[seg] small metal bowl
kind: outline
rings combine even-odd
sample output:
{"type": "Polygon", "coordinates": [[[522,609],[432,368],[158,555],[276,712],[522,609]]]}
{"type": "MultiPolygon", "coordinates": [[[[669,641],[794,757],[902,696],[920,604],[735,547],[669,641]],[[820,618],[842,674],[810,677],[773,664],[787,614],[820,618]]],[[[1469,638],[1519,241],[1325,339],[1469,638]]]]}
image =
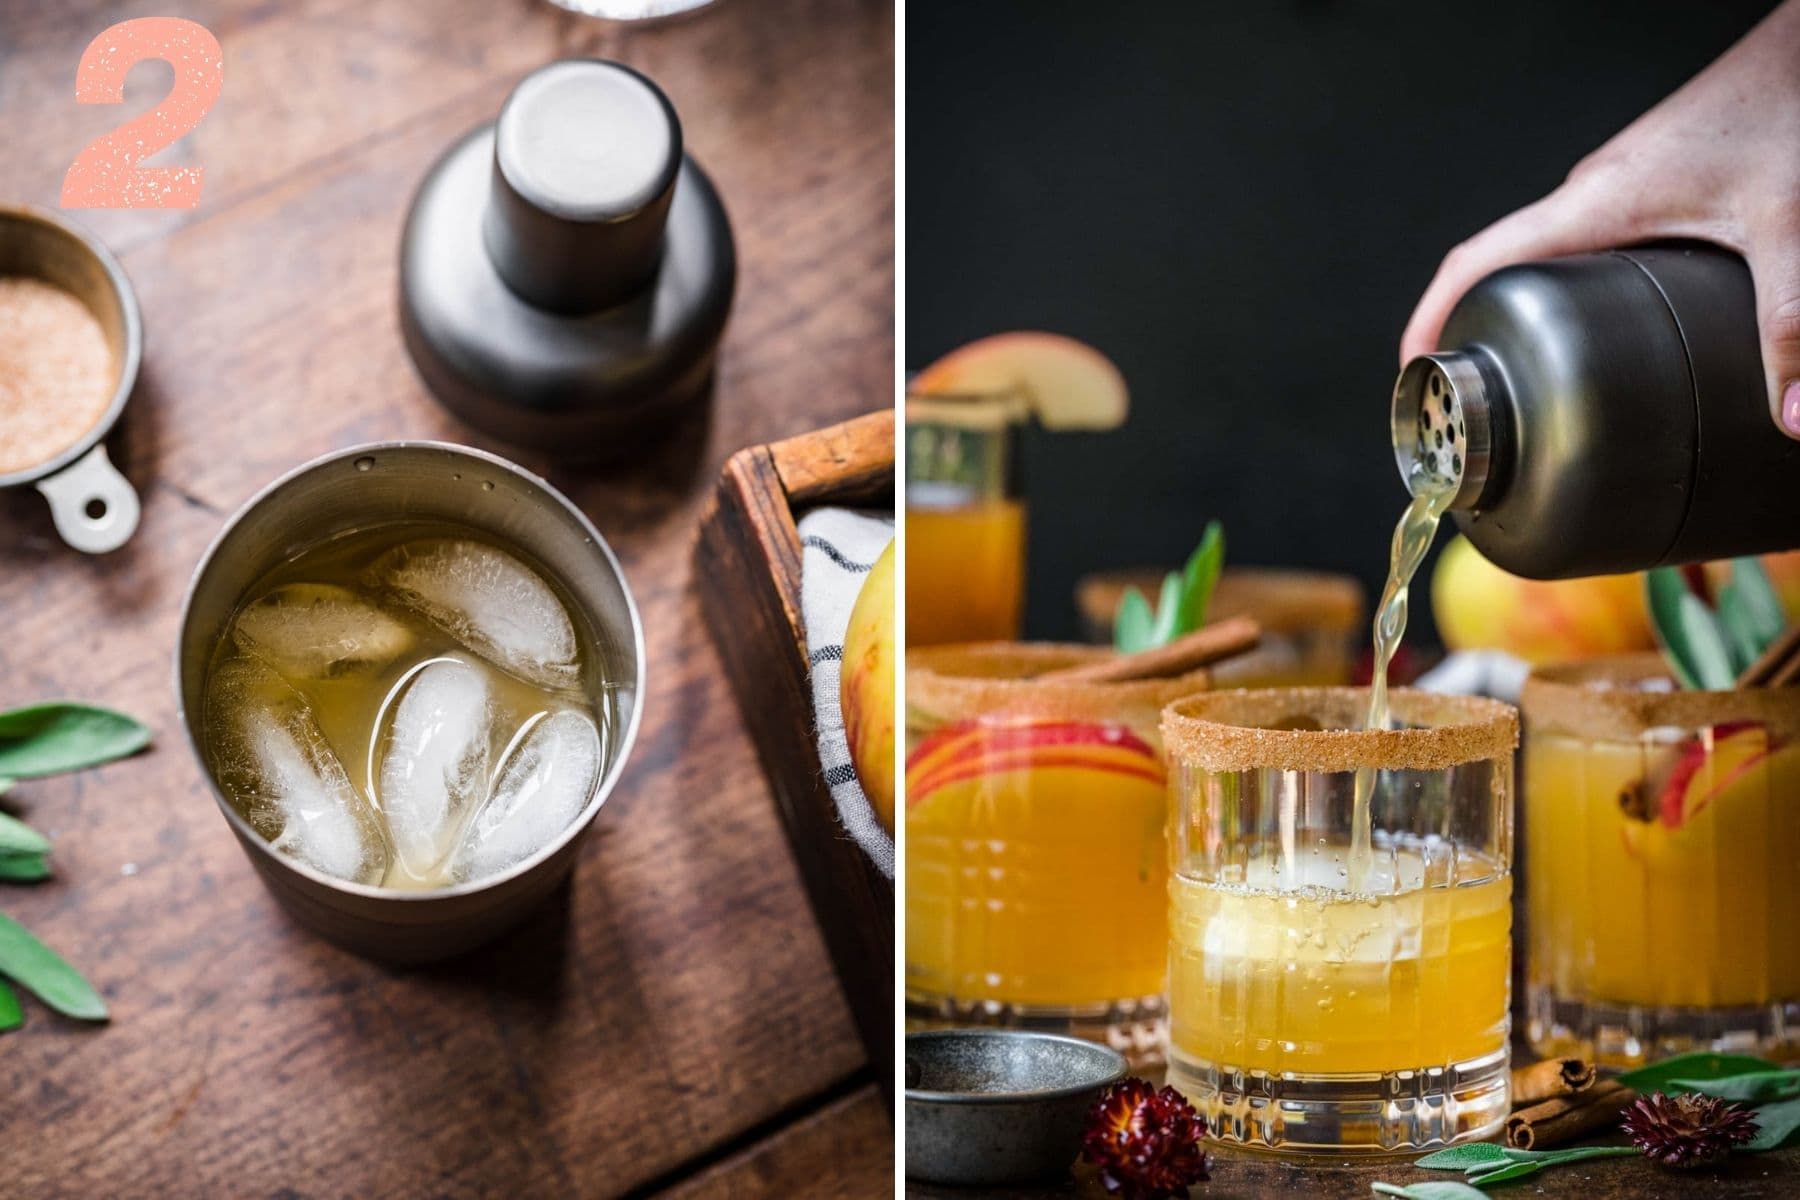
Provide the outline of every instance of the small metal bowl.
{"type": "Polygon", "coordinates": [[[907,1178],[939,1184],[993,1186],[1048,1181],[1064,1177],[1079,1151],[1083,1117],[1105,1088],[1127,1075],[1127,1059],[1106,1046],[1066,1036],[1029,1031],[972,1029],[909,1034],[906,1040],[905,1145],[907,1178]]]}
{"type": "Polygon", "coordinates": [[[621,568],[606,543],[580,510],[543,480],[502,458],[466,447],[428,442],[390,442],[357,446],[321,457],[277,480],[246,503],[227,523],[196,568],[182,613],[175,655],[175,680],[180,717],[222,814],[265,884],[298,923],[338,945],[382,962],[419,963],[450,957],[491,939],[519,921],[569,875],[583,837],[616,784],[635,740],[642,709],[645,639],[639,617],[621,568]],[[617,748],[589,804],[562,835],[522,863],[494,876],[432,891],[408,892],[350,882],[328,876],[272,848],[226,801],[206,764],[200,728],[206,675],[211,657],[247,590],[271,568],[324,539],[371,525],[406,519],[470,527],[518,550],[553,574],[594,636],[606,660],[618,712],[617,748]]]}
{"type": "Polygon", "coordinates": [[[138,376],[143,338],[135,293],[120,264],[97,239],[53,212],[26,205],[0,205],[0,276],[24,276],[55,285],[77,298],[96,318],[112,352],[115,371],[113,395],[103,416],[75,445],[45,461],[12,473],[0,473],[0,488],[31,484],[48,500],[56,530],[68,545],[94,555],[117,549],[129,539],[139,523],[140,501],[133,487],[111,463],[103,442],[124,410],[138,376]]]}

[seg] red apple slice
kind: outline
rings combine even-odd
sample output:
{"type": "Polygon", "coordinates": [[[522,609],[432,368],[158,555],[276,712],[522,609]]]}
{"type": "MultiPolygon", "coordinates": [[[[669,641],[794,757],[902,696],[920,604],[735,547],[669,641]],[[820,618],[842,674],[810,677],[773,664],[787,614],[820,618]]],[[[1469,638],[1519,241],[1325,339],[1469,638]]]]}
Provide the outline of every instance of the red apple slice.
{"type": "Polygon", "coordinates": [[[1736,780],[1777,747],[1762,724],[1755,722],[1732,722],[1713,727],[1709,737],[1698,737],[1686,743],[1661,792],[1658,814],[1662,824],[1671,829],[1679,829],[1736,780]],[[1710,770],[1701,770],[1710,764],[1710,770]]]}
{"type": "Polygon", "coordinates": [[[964,723],[935,732],[917,746],[909,759],[907,774],[907,803],[909,808],[944,785],[982,775],[1052,766],[1065,766],[1128,774],[1160,784],[1164,779],[1161,763],[1153,747],[1123,726],[1074,722],[1023,722],[1003,725],[964,723]]]}
{"type": "Polygon", "coordinates": [[[1128,390],[1122,374],[1108,358],[1083,343],[1061,335],[1039,332],[1015,332],[993,335],[965,345],[934,362],[913,380],[912,391],[937,395],[1020,394],[1045,428],[1056,430],[1110,430],[1122,425],[1128,412],[1128,390]]]}

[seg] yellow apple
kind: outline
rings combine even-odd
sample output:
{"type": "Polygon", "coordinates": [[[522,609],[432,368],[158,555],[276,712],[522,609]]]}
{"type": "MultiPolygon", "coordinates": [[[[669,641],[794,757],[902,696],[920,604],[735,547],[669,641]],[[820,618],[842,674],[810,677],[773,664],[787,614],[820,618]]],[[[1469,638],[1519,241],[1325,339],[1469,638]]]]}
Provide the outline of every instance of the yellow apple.
{"type": "Polygon", "coordinates": [[[845,637],[840,685],[847,740],[856,774],[879,819],[890,834],[894,829],[895,695],[896,627],[894,573],[894,544],[891,539],[860,588],[845,637]]]}
{"type": "Polygon", "coordinates": [[[1122,374],[1106,356],[1073,338],[1042,332],[1009,332],[990,336],[960,347],[931,364],[912,381],[911,391],[931,395],[1018,395],[1046,428],[1054,430],[1110,430],[1123,424],[1128,410],[1128,391],[1122,374]]]}
{"type": "Polygon", "coordinates": [[[1555,581],[1537,581],[1514,576],[1488,562],[1465,537],[1458,536],[1446,547],[1435,568],[1431,588],[1433,610],[1443,642],[1451,650],[1496,649],[1507,651],[1534,665],[1654,648],[1641,573],[1555,581]]]}

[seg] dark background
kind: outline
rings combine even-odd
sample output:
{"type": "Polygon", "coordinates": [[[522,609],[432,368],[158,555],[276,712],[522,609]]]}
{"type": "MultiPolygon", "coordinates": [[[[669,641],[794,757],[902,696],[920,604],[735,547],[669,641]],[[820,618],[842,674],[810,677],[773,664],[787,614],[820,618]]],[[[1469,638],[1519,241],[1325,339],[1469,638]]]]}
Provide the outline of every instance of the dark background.
{"type": "MultiPolygon", "coordinates": [[[[1125,429],[1108,435],[1026,434],[1022,448],[1030,522],[1028,635],[1074,637],[1073,582],[1088,569],[1180,561],[1211,516],[1224,521],[1230,562],[1320,566],[1357,574],[1374,595],[1385,571],[1387,543],[1406,497],[1387,446],[1386,411],[1404,321],[1446,249],[1488,223],[1553,188],[1580,158],[1696,73],[1774,6],[1765,2],[1523,3],[1328,2],[1065,3],[1054,0],[916,0],[907,6],[905,363],[914,369],[973,337],[1008,329],[1042,328],[1079,337],[1114,357],[1130,382],[1134,411],[1125,429]]],[[[1415,630],[1430,639],[1428,604],[1416,605],[1415,630]]]]}

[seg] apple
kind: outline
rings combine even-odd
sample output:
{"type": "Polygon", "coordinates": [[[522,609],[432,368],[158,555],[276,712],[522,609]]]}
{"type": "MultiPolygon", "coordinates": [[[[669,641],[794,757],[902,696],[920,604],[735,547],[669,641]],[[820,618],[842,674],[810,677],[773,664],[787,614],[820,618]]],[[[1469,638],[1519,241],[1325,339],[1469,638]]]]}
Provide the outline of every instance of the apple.
{"type": "Polygon", "coordinates": [[[1721,724],[1712,728],[1710,738],[1695,738],[1684,744],[1681,753],[1660,793],[1657,816],[1667,828],[1678,829],[1685,825],[1709,803],[1778,747],[1761,723],[1745,721],[1721,724]]]}
{"type": "Polygon", "coordinates": [[[1166,779],[1156,750],[1133,732],[1120,726],[1077,722],[1021,722],[1006,724],[963,722],[934,732],[914,749],[907,766],[907,802],[909,810],[938,790],[952,784],[1013,771],[1063,767],[1113,773],[1161,786],[1166,779]]]}
{"type": "Polygon", "coordinates": [[[985,337],[951,352],[921,371],[912,382],[910,391],[928,395],[1018,394],[1047,430],[1109,430],[1121,426],[1128,413],[1128,390],[1122,374],[1108,358],[1085,344],[1065,336],[1041,332],[1009,332],[985,337]]]}
{"type": "Polygon", "coordinates": [[[1556,581],[1537,581],[1514,576],[1488,562],[1465,537],[1458,536],[1447,545],[1434,570],[1431,587],[1433,611],[1443,643],[1451,650],[1498,649],[1537,665],[1655,648],[1640,575],[1631,574],[1556,581]]]}
{"type": "Polygon", "coordinates": [[[894,542],[890,540],[862,585],[852,611],[844,643],[840,695],[850,753],[857,778],[883,826],[891,833],[894,827],[895,697],[896,630],[894,571],[894,542]]]}

